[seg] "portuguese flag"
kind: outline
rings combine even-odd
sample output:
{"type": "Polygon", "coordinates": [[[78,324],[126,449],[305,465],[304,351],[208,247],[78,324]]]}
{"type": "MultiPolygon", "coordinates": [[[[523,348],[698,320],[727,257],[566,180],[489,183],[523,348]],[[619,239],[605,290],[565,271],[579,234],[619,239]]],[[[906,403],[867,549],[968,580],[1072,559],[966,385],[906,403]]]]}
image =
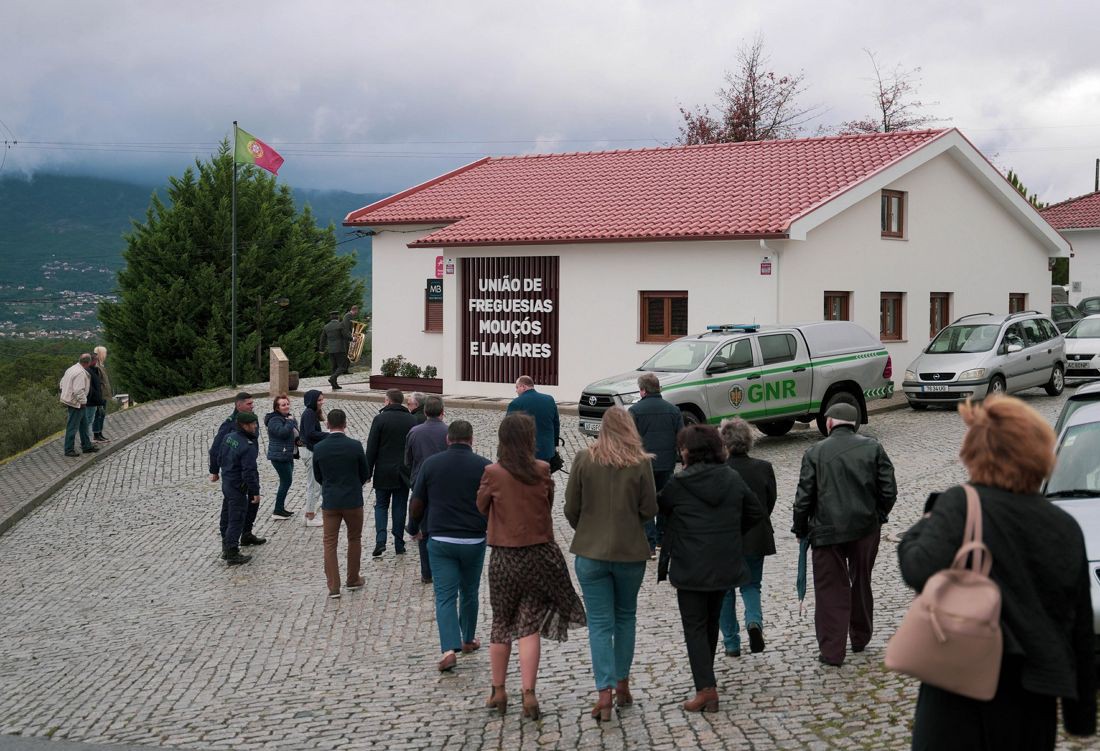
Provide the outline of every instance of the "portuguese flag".
{"type": "Polygon", "coordinates": [[[252,164],[276,175],[284,160],[277,152],[265,143],[242,129],[236,128],[235,161],[240,164],[252,164]]]}

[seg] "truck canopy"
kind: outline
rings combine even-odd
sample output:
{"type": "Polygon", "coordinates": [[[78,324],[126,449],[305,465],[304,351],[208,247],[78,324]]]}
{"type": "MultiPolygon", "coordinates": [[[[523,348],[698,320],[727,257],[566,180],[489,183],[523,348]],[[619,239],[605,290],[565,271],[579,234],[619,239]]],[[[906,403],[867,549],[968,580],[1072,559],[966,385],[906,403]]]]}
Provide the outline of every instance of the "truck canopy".
{"type": "Polygon", "coordinates": [[[803,333],[811,357],[815,359],[864,351],[881,349],[883,344],[863,327],[848,321],[821,321],[791,326],[803,333]]]}

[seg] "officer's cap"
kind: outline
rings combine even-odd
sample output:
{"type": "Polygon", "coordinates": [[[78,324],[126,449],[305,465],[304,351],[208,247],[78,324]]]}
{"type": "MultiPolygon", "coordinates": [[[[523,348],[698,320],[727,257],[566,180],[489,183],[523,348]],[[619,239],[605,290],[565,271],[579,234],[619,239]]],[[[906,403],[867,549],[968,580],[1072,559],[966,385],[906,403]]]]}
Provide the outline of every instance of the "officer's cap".
{"type": "Polygon", "coordinates": [[[252,412],[240,412],[237,417],[237,423],[241,425],[252,423],[257,423],[258,419],[256,414],[252,412]]]}

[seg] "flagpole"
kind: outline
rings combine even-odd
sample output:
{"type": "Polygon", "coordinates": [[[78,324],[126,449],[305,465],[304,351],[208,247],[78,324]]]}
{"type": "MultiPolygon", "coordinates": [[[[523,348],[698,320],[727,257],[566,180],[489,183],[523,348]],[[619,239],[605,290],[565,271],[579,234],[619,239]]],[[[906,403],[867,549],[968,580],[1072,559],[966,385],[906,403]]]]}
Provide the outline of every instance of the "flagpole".
{"type": "Polygon", "coordinates": [[[232,153],[233,165],[231,211],[231,221],[232,225],[231,236],[231,388],[237,388],[237,367],[236,363],[237,347],[237,198],[237,173],[236,150],[238,122],[233,120],[233,134],[232,153]]]}

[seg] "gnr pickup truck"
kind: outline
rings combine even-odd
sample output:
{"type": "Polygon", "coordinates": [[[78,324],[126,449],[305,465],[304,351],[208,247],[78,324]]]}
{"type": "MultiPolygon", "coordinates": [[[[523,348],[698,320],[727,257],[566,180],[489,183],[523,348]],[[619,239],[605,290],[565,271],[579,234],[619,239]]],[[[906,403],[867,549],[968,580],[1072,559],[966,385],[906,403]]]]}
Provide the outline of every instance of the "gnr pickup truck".
{"type": "Polygon", "coordinates": [[[782,436],[797,422],[815,421],[823,435],[826,431],[824,413],[839,401],[858,407],[863,425],[867,422],[866,402],[893,395],[892,361],[882,342],[857,324],[843,321],[826,321],[790,326],[726,325],[708,326],[704,333],[683,337],[668,344],[635,370],[597,381],[585,388],[579,400],[580,432],[590,436],[598,436],[603,412],[613,405],[631,405],[640,398],[636,378],[645,371],[658,375],[664,398],[683,412],[685,424],[718,423],[724,418],[737,416],[753,423],[767,436],[782,436]]]}

